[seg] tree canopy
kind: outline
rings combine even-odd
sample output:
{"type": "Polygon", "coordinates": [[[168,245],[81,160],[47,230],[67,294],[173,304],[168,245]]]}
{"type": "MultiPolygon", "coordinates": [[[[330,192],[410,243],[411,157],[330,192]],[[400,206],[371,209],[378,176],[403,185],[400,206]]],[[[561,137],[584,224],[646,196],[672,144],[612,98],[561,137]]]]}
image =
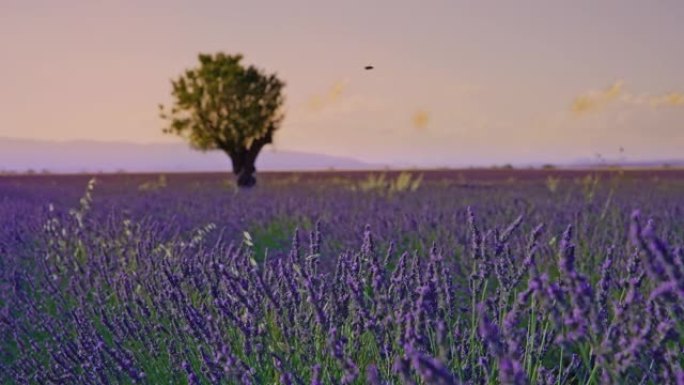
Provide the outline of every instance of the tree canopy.
{"type": "Polygon", "coordinates": [[[274,74],[268,74],[252,65],[246,66],[241,63],[243,55],[199,54],[199,66],[187,70],[177,78],[172,80],[172,94],[174,101],[170,111],[160,104],[160,116],[168,122],[163,132],[179,135],[187,139],[193,147],[203,151],[218,149],[224,151],[231,159],[234,173],[238,178],[238,185],[244,187],[254,186],[256,180],[254,176],[256,158],[263,147],[273,141],[273,134],[279,127],[284,116],[282,108],[284,101],[283,89],[285,84],[274,74]]]}

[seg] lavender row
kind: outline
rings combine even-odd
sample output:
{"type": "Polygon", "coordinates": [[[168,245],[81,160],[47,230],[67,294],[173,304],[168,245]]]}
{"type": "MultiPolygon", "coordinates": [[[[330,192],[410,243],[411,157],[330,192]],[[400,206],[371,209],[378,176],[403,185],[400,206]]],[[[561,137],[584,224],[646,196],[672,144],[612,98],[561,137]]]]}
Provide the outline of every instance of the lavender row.
{"type": "MultiPolygon", "coordinates": [[[[97,198],[87,195],[71,213],[46,212],[31,263],[21,263],[11,256],[4,260],[0,331],[3,338],[1,378],[3,383],[124,384],[261,384],[272,383],[315,384],[409,383],[480,384],[547,384],[682,383],[680,337],[684,275],[682,248],[669,246],[663,239],[678,240],[681,235],[676,218],[659,213],[671,227],[657,230],[654,222],[616,205],[607,216],[591,215],[591,203],[577,204],[542,223],[539,212],[527,211],[518,217],[510,207],[476,205],[438,216],[413,196],[369,197],[367,204],[412,208],[378,216],[393,221],[400,231],[393,233],[391,223],[357,227],[343,222],[316,221],[306,230],[295,231],[287,248],[264,250],[250,232],[212,225],[175,233],[148,217],[131,221],[98,211],[97,198]],[[420,239],[434,221],[437,227],[431,240],[420,239]],[[506,217],[510,220],[501,226],[492,220],[506,217]],[[359,247],[348,246],[357,238],[359,247]]],[[[331,209],[344,218],[347,214],[343,209],[331,209]]]]}

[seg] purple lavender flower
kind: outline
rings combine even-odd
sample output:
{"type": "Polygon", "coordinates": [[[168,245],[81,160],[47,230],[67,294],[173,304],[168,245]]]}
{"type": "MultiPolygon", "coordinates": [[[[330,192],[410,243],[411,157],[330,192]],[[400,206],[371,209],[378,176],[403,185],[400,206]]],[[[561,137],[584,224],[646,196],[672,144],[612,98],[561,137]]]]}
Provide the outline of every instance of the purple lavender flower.
{"type": "Polygon", "coordinates": [[[312,368],[312,372],[310,385],[322,385],[322,383],[320,379],[321,373],[321,368],[320,364],[315,364],[312,368]]]}
{"type": "Polygon", "coordinates": [[[457,384],[457,381],[452,373],[447,369],[445,365],[438,360],[414,349],[411,345],[406,345],[404,348],[413,368],[426,383],[434,384],[451,385],[457,384]]]}

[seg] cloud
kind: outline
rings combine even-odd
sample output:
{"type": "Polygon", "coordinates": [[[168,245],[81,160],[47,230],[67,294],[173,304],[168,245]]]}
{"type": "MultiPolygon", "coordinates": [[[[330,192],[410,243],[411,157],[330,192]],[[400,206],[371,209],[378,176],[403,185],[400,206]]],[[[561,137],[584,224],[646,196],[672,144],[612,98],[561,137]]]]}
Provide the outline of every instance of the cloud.
{"type": "Polygon", "coordinates": [[[622,96],[620,101],[625,104],[639,106],[648,106],[653,108],[666,107],[673,107],[684,106],[684,93],[678,92],[670,92],[665,94],[659,95],[641,94],[643,95],[634,95],[626,93],[622,96]]]}
{"type": "Polygon", "coordinates": [[[653,108],[684,106],[684,93],[680,92],[671,92],[660,95],[653,95],[647,94],[635,95],[623,89],[623,80],[618,80],[609,87],[600,91],[590,91],[575,98],[571,107],[572,112],[578,115],[583,115],[589,113],[600,112],[613,102],[618,102],[624,105],[643,106],[649,106],[653,108]]]}
{"type": "Polygon", "coordinates": [[[653,96],[649,98],[649,103],[652,107],[669,106],[684,106],[684,93],[676,92],[672,92],[667,94],[659,96],[653,96]]]}
{"type": "Polygon", "coordinates": [[[618,99],[623,92],[623,80],[618,80],[606,89],[598,91],[594,90],[586,93],[575,98],[572,104],[572,112],[578,115],[582,115],[588,113],[601,111],[610,103],[618,99]]]}
{"type": "Polygon", "coordinates": [[[308,107],[310,111],[320,111],[334,104],[341,99],[342,95],[349,84],[349,80],[339,80],[330,87],[327,92],[317,95],[311,97],[308,102],[308,107]]]}
{"type": "Polygon", "coordinates": [[[418,110],[413,114],[412,119],[413,126],[417,129],[423,129],[427,128],[427,126],[430,120],[430,117],[428,112],[424,110],[418,110]]]}
{"type": "MultiPolygon", "coordinates": [[[[376,117],[387,113],[390,106],[386,100],[369,95],[349,93],[348,90],[343,90],[345,94],[336,96],[332,98],[324,98],[322,93],[317,99],[305,100],[300,104],[295,105],[288,111],[286,120],[288,125],[306,125],[315,124],[318,129],[323,122],[327,125],[334,122],[339,122],[342,117],[346,119],[352,116],[361,116],[368,117],[370,114],[376,117]]],[[[335,93],[331,92],[328,96],[335,93]]]]}

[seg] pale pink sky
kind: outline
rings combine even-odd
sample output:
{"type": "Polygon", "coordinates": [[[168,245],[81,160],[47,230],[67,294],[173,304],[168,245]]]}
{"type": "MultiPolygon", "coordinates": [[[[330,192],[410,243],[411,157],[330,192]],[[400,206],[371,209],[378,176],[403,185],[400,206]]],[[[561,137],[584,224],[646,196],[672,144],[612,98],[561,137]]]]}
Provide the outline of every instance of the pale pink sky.
{"type": "Polygon", "coordinates": [[[169,102],[170,79],[196,62],[197,52],[243,53],[247,61],[279,74],[287,83],[287,118],[276,139],[276,148],[356,157],[365,161],[429,165],[571,160],[600,154],[617,159],[621,145],[629,159],[682,157],[684,141],[684,59],[684,2],[678,0],[468,1],[72,1],[1,0],[0,13],[0,136],[64,140],[83,139],[152,142],[179,140],[162,135],[156,104],[169,102]],[[584,107],[573,109],[573,104],[580,96],[584,107]],[[374,64],[375,71],[363,71],[365,64],[374,64]]]}

